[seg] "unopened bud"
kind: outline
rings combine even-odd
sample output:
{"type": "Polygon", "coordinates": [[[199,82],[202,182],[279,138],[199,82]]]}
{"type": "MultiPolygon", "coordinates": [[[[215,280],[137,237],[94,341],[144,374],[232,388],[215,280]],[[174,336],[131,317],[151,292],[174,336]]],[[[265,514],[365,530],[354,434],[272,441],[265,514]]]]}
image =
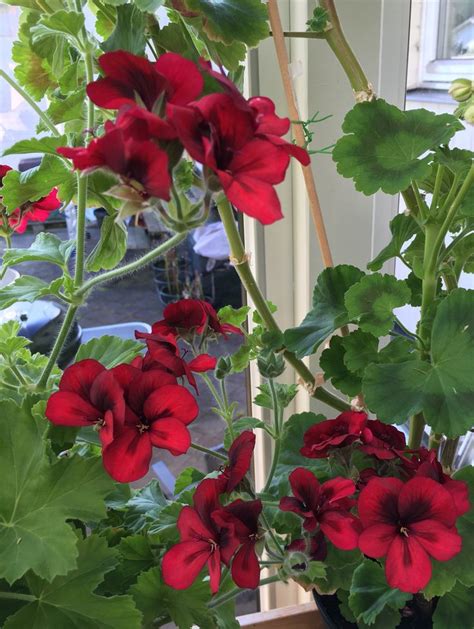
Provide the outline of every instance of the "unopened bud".
{"type": "Polygon", "coordinates": [[[470,124],[474,124],[474,103],[465,109],[464,116],[463,116],[465,121],[470,124]]]}
{"type": "Polygon", "coordinates": [[[270,350],[263,350],[257,358],[257,363],[259,371],[263,377],[269,378],[273,378],[277,377],[283,373],[285,369],[285,362],[282,356],[270,350]]]}
{"type": "Polygon", "coordinates": [[[461,78],[453,81],[448,91],[452,98],[458,102],[462,102],[467,100],[473,94],[474,90],[474,82],[468,79],[461,78]]]}
{"type": "Polygon", "coordinates": [[[220,380],[222,380],[231,373],[232,369],[231,356],[223,356],[218,359],[217,364],[215,370],[215,377],[220,380]]]}

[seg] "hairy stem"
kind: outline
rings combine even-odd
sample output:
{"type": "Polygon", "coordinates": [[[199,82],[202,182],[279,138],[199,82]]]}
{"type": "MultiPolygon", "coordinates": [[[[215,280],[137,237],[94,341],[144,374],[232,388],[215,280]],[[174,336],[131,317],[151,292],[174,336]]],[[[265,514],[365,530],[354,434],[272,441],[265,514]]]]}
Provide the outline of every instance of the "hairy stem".
{"type": "Polygon", "coordinates": [[[70,305],[67,311],[59,332],[54,344],[53,348],[49,356],[48,361],[37,384],[37,388],[40,390],[45,388],[50,375],[58,358],[69,333],[71,325],[73,323],[78,306],[74,305],[70,305]]]}
{"type": "Polygon", "coordinates": [[[18,593],[14,592],[2,592],[4,591],[0,592],[0,599],[21,600],[19,601],[32,602],[38,600],[34,595],[18,593]]]}
{"type": "MultiPolygon", "coordinates": [[[[252,300],[264,323],[269,331],[281,331],[258,286],[252,273],[242,241],[236,225],[231,207],[228,200],[221,194],[217,201],[218,210],[230,245],[231,255],[236,270],[247,293],[252,300]]],[[[291,352],[285,351],[284,356],[288,363],[294,368],[314,397],[338,410],[349,410],[350,406],[342,400],[320,387],[315,388],[315,379],[306,365],[291,352]]]]}
{"type": "Polygon", "coordinates": [[[418,413],[411,418],[410,423],[408,445],[409,449],[415,449],[421,446],[425,425],[424,417],[422,413],[418,413]]]}
{"type": "MultiPolygon", "coordinates": [[[[237,587],[225,594],[215,598],[208,603],[208,607],[212,609],[220,606],[232,600],[245,590],[237,587]]],[[[279,575],[274,575],[274,576],[263,579],[260,581],[259,586],[261,586],[280,581],[279,575]]]]}
{"type": "Polygon", "coordinates": [[[459,442],[459,437],[455,438],[447,439],[443,448],[441,459],[441,461],[444,471],[448,473],[451,473],[453,469],[453,466],[459,442]]]}
{"type": "Polygon", "coordinates": [[[228,460],[227,456],[222,454],[221,453],[207,448],[198,444],[192,443],[191,444],[191,448],[224,461],[228,460]]]}

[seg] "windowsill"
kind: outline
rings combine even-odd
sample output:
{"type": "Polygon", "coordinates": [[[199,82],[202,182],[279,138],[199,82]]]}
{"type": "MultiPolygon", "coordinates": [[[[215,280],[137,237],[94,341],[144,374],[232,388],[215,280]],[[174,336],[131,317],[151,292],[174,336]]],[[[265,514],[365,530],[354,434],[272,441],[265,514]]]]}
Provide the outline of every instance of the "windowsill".
{"type": "Polygon", "coordinates": [[[452,98],[448,93],[447,88],[445,90],[441,89],[421,88],[417,88],[407,91],[406,98],[407,101],[421,101],[441,104],[456,105],[452,98]]]}

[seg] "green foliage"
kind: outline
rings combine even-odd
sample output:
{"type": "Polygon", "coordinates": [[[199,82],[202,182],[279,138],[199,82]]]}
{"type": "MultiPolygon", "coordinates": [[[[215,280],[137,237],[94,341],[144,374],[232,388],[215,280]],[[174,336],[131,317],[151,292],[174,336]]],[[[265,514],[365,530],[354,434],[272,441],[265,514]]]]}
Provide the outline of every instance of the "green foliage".
{"type": "Polygon", "coordinates": [[[412,415],[422,411],[428,424],[436,431],[451,437],[464,434],[472,425],[474,418],[474,393],[472,381],[472,354],[474,350],[474,292],[456,288],[438,306],[433,322],[431,344],[431,362],[416,359],[404,362],[369,366],[365,372],[363,383],[363,390],[368,407],[383,421],[390,423],[403,423],[412,415]]]}
{"type": "Polygon", "coordinates": [[[468,588],[458,583],[452,590],[440,598],[433,616],[433,629],[446,629],[450,627],[467,627],[472,626],[472,602],[474,594],[474,588],[468,588]]]}
{"type": "Polygon", "coordinates": [[[104,497],[112,490],[112,482],[103,469],[101,460],[82,460],[76,457],[51,462],[47,443],[44,437],[48,424],[43,418],[31,413],[27,406],[22,408],[9,401],[1,401],[0,406],[0,456],[1,474],[3,479],[0,504],[0,553],[2,560],[0,567],[0,576],[12,583],[31,570],[40,577],[50,581],[57,575],[64,575],[74,567],[78,553],[75,534],[67,521],[74,518],[95,522],[105,515],[104,497]]]}
{"type": "Polygon", "coordinates": [[[0,289],[0,309],[4,309],[18,301],[32,302],[46,295],[58,295],[63,282],[62,278],[55,279],[49,284],[38,278],[26,275],[18,277],[15,281],[0,289]]]}
{"type": "MultiPolygon", "coordinates": [[[[234,437],[235,438],[243,432],[247,430],[253,430],[257,428],[262,429],[267,429],[267,425],[262,421],[252,417],[243,417],[236,420],[232,422],[232,429],[234,437]]],[[[224,447],[228,449],[232,443],[233,439],[228,428],[226,430],[224,437],[224,447]]]]}
{"type": "MultiPolygon", "coordinates": [[[[83,117],[86,99],[85,88],[76,88],[78,80],[73,87],[74,91],[63,98],[59,98],[52,99],[49,106],[46,111],[48,116],[54,124],[64,123],[74,121],[80,121],[83,117]]],[[[74,74],[76,74],[81,65],[80,63],[73,65],[74,74]]],[[[64,146],[68,143],[64,141],[58,146],[64,146]]],[[[42,122],[40,122],[40,128],[42,129],[42,122]]]]}
{"type": "Polygon", "coordinates": [[[376,562],[369,560],[365,560],[355,569],[350,590],[349,602],[349,606],[357,619],[362,621],[369,625],[373,624],[378,615],[388,606],[396,610],[403,608],[406,602],[411,599],[411,595],[389,587],[386,581],[383,567],[376,562]]]}
{"type": "Polygon", "coordinates": [[[349,590],[353,577],[354,571],[364,558],[359,550],[345,551],[336,548],[330,543],[328,543],[328,553],[325,560],[326,568],[326,578],[316,583],[316,590],[322,594],[331,594],[342,589],[349,590]]]}
{"type": "Polygon", "coordinates": [[[250,306],[243,306],[240,308],[236,309],[231,306],[225,306],[218,311],[218,318],[221,323],[227,323],[235,326],[240,327],[247,321],[248,314],[250,311],[250,306]]]}
{"type": "Polygon", "coordinates": [[[126,523],[127,527],[134,532],[139,532],[149,527],[151,523],[161,516],[161,512],[168,506],[168,502],[164,496],[158,483],[156,480],[153,480],[143,488],[134,492],[134,494],[127,502],[124,508],[126,509],[126,523]]]}
{"type": "Polygon", "coordinates": [[[127,229],[122,220],[118,219],[114,216],[106,216],[102,223],[100,237],[99,241],[87,259],[86,266],[87,270],[94,272],[102,270],[109,270],[116,267],[126,254],[127,248],[127,229]]]}
{"type": "Polygon", "coordinates": [[[332,385],[345,394],[352,396],[357,395],[361,390],[361,378],[349,370],[345,363],[346,351],[343,338],[336,336],[332,336],[329,347],[322,352],[320,360],[320,365],[323,370],[326,381],[331,379],[332,385]]]}
{"type": "Polygon", "coordinates": [[[32,138],[28,140],[22,140],[14,144],[3,152],[3,155],[40,153],[57,155],[56,149],[67,144],[67,139],[65,135],[57,137],[51,137],[47,136],[42,138],[32,138]]]}
{"type": "Polygon", "coordinates": [[[362,331],[378,336],[382,336],[390,332],[393,326],[394,320],[393,310],[410,302],[411,291],[403,280],[398,280],[391,275],[381,275],[377,273],[364,277],[347,291],[345,297],[345,303],[350,320],[358,322],[362,331]]]}
{"type": "Polygon", "coordinates": [[[102,49],[106,52],[110,52],[116,50],[125,50],[134,54],[143,55],[145,51],[146,39],[144,34],[145,24],[145,16],[143,12],[133,4],[125,4],[117,7],[117,20],[113,31],[108,39],[101,44],[102,49]]]}
{"type": "Polygon", "coordinates": [[[77,541],[77,566],[64,576],[57,576],[51,582],[29,574],[26,580],[35,600],[28,603],[6,621],[5,629],[23,629],[27,626],[36,629],[73,626],[89,629],[141,629],[141,614],[135,607],[132,596],[115,596],[106,598],[93,593],[103,580],[106,573],[113,569],[117,561],[117,552],[107,547],[106,541],[98,536],[93,535],[85,539],[77,541]]]}
{"type": "Polygon", "coordinates": [[[42,17],[37,24],[31,28],[32,42],[35,43],[41,39],[48,37],[60,36],[65,38],[72,44],[77,47],[79,45],[78,38],[85,21],[83,13],[79,13],[72,11],[61,10],[49,15],[42,17]]]}
{"type": "Polygon", "coordinates": [[[268,37],[269,33],[269,27],[267,21],[267,10],[261,0],[221,0],[217,3],[213,0],[185,0],[185,4],[188,9],[200,13],[203,19],[202,28],[211,41],[222,42],[226,44],[231,44],[235,41],[241,42],[249,46],[257,46],[260,41],[268,37]]]}
{"type": "Polygon", "coordinates": [[[61,158],[51,155],[45,155],[39,166],[21,173],[15,170],[9,171],[2,181],[2,202],[10,213],[27,201],[36,201],[48,195],[53,187],[57,187],[59,199],[65,204],[70,200],[75,192],[76,178],[61,158]]]}
{"type": "Polygon", "coordinates": [[[156,565],[156,559],[151,544],[151,540],[148,536],[142,535],[130,535],[122,538],[116,548],[118,552],[118,562],[113,570],[106,575],[104,582],[100,588],[100,593],[110,594],[127,593],[128,590],[136,581],[141,572],[148,570],[156,565]]]}
{"type": "Polygon", "coordinates": [[[64,270],[67,270],[67,263],[74,248],[75,244],[74,240],[63,241],[53,234],[46,232],[41,232],[36,237],[34,242],[27,249],[21,248],[14,248],[8,249],[3,253],[2,269],[24,262],[38,261],[49,262],[58,266],[64,270]]]}
{"type": "Polygon", "coordinates": [[[75,360],[77,362],[87,358],[94,359],[102,363],[108,370],[122,363],[130,363],[143,349],[143,344],[137,341],[108,335],[105,335],[98,338],[94,338],[79,347],[75,360]]]}
{"type": "Polygon", "coordinates": [[[448,114],[437,115],[424,109],[402,111],[380,99],[376,99],[370,102],[359,103],[346,115],[342,128],[346,135],[337,142],[333,152],[333,158],[337,165],[338,172],[345,177],[353,179],[357,190],[367,195],[375,194],[379,189],[389,194],[395,194],[408,188],[412,181],[428,177],[430,170],[431,155],[425,153],[447,142],[463,126],[455,117],[448,114]]]}
{"type": "Polygon", "coordinates": [[[325,269],[318,278],[313,295],[313,308],[298,327],[287,330],[284,334],[284,339],[286,347],[300,357],[314,353],[321,343],[329,337],[335,330],[349,323],[349,317],[344,300],[345,293],[351,286],[361,280],[364,275],[362,271],[353,266],[347,265],[339,265],[333,268],[325,269]]]}
{"type": "Polygon", "coordinates": [[[415,220],[410,216],[403,214],[399,214],[390,221],[390,230],[392,235],[392,239],[388,245],[367,265],[368,269],[372,271],[377,271],[381,269],[384,263],[392,258],[400,257],[404,244],[416,234],[421,232],[415,220]]]}
{"type": "MultiPolygon", "coordinates": [[[[281,383],[274,383],[278,403],[282,408],[286,408],[294,398],[298,391],[298,386],[294,384],[289,385],[281,383]]],[[[255,396],[254,403],[257,405],[266,408],[275,410],[273,407],[273,402],[269,385],[265,383],[259,386],[260,393],[255,396]]]]}
{"type": "Polygon", "coordinates": [[[178,494],[194,485],[198,483],[205,478],[205,474],[193,467],[188,467],[183,470],[176,479],[174,490],[174,494],[178,494]]]}
{"type": "Polygon", "coordinates": [[[39,101],[43,98],[45,93],[56,85],[50,64],[32,49],[26,29],[22,26],[19,32],[19,40],[14,43],[12,49],[12,59],[15,63],[14,74],[18,82],[34,100],[39,101]]]}
{"type": "Polygon", "coordinates": [[[359,330],[355,330],[342,339],[343,346],[345,350],[344,361],[345,366],[352,372],[361,376],[367,365],[378,360],[378,339],[371,334],[359,330]]]}
{"type": "Polygon", "coordinates": [[[323,7],[318,6],[314,8],[312,17],[306,22],[307,26],[307,31],[318,33],[322,33],[330,27],[329,18],[329,14],[323,7]]]}
{"type": "Polygon", "coordinates": [[[154,13],[157,9],[163,5],[165,0],[135,0],[134,3],[141,11],[145,12],[154,13]]]}

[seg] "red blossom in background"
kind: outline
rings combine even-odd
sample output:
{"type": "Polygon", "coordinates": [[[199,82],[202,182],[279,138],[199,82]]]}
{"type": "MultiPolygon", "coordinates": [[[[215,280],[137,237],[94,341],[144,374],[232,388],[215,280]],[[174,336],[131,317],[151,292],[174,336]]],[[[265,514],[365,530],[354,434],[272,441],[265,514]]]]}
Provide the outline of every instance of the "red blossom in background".
{"type": "Polygon", "coordinates": [[[48,400],[45,413],[48,420],[57,425],[68,426],[98,426],[100,438],[104,447],[110,444],[119,425],[124,422],[125,412],[125,405],[123,391],[113,374],[109,371],[98,361],[91,359],[85,359],[65,369],[59,384],[59,391],[52,394],[48,400]]]}
{"type": "Polygon", "coordinates": [[[111,371],[123,388],[125,400],[125,420],[114,433],[113,441],[104,449],[103,456],[104,467],[113,478],[120,482],[131,482],[142,478],[148,472],[154,448],[165,449],[175,456],[186,453],[191,444],[191,437],[187,426],[198,417],[199,408],[191,393],[181,386],[174,384],[173,375],[158,371],[143,372],[130,365],[121,365],[111,371]]]}
{"type": "Polygon", "coordinates": [[[229,333],[234,333],[241,334],[240,329],[234,326],[220,322],[216,312],[212,305],[202,300],[192,299],[184,299],[167,305],[163,312],[163,319],[153,324],[152,329],[153,334],[170,335],[185,337],[196,334],[200,335],[209,330],[225,336],[229,333]]]}
{"type": "Polygon", "coordinates": [[[221,560],[225,565],[229,565],[231,559],[240,542],[236,534],[234,522],[226,521],[219,524],[213,517],[213,513],[221,509],[218,486],[214,479],[204,479],[196,489],[193,499],[194,508],[186,506],[181,510],[177,523],[181,541],[166,552],[162,562],[162,569],[164,582],[171,587],[181,590],[190,587],[206,564],[210,575],[210,585],[212,593],[216,593],[219,587],[221,571],[221,560]]]}
{"type": "Polygon", "coordinates": [[[163,108],[163,100],[180,106],[194,100],[201,94],[204,84],[202,76],[194,63],[175,53],[163,53],[156,62],[151,62],[147,59],[122,50],[104,53],[99,59],[99,65],[106,76],[87,85],[87,95],[97,106],[109,109],[118,109],[125,105],[140,103],[148,110],[156,113],[163,108]]]}
{"type": "Polygon", "coordinates": [[[290,475],[289,479],[294,497],[281,497],[279,508],[283,511],[287,511],[295,513],[305,519],[303,525],[306,530],[312,532],[319,528],[336,547],[345,550],[351,550],[357,547],[358,537],[360,530],[360,521],[349,511],[355,505],[355,500],[349,498],[356,490],[353,481],[339,477],[329,480],[321,485],[313,473],[305,468],[297,468],[290,475]]]}
{"type": "Polygon", "coordinates": [[[363,444],[360,448],[360,450],[381,460],[387,460],[399,457],[403,452],[406,446],[405,435],[393,426],[385,424],[377,420],[368,420],[362,431],[362,440],[363,444]]]}
{"type": "Polygon", "coordinates": [[[3,179],[7,172],[8,172],[13,169],[9,166],[0,164],[0,187],[2,184],[3,179]]]}
{"type": "Polygon", "coordinates": [[[439,561],[448,561],[460,552],[462,541],[455,527],[455,523],[457,515],[451,495],[442,485],[429,478],[417,477],[405,483],[395,478],[377,478],[370,481],[359,497],[358,510],[363,529],[359,539],[359,548],[365,555],[377,559],[386,556],[385,573],[388,584],[405,592],[416,593],[423,589],[429,582],[432,574],[431,557],[439,561]]]}
{"type": "Polygon", "coordinates": [[[308,429],[304,435],[304,445],[300,451],[302,455],[311,458],[326,458],[329,454],[332,448],[339,448],[349,445],[360,438],[367,421],[367,415],[361,412],[345,411],[336,418],[318,423],[308,429]]]}
{"type": "Polygon", "coordinates": [[[255,445],[256,438],[253,432],[249,431],[243,431],[234,441],[230,447],[228,453],[229,463],[224,469],[217,479],[220,481],[220,491],[227,493],[231,493],[239,484],[243,479],[249,470],[252,457],[255,445]]]}

